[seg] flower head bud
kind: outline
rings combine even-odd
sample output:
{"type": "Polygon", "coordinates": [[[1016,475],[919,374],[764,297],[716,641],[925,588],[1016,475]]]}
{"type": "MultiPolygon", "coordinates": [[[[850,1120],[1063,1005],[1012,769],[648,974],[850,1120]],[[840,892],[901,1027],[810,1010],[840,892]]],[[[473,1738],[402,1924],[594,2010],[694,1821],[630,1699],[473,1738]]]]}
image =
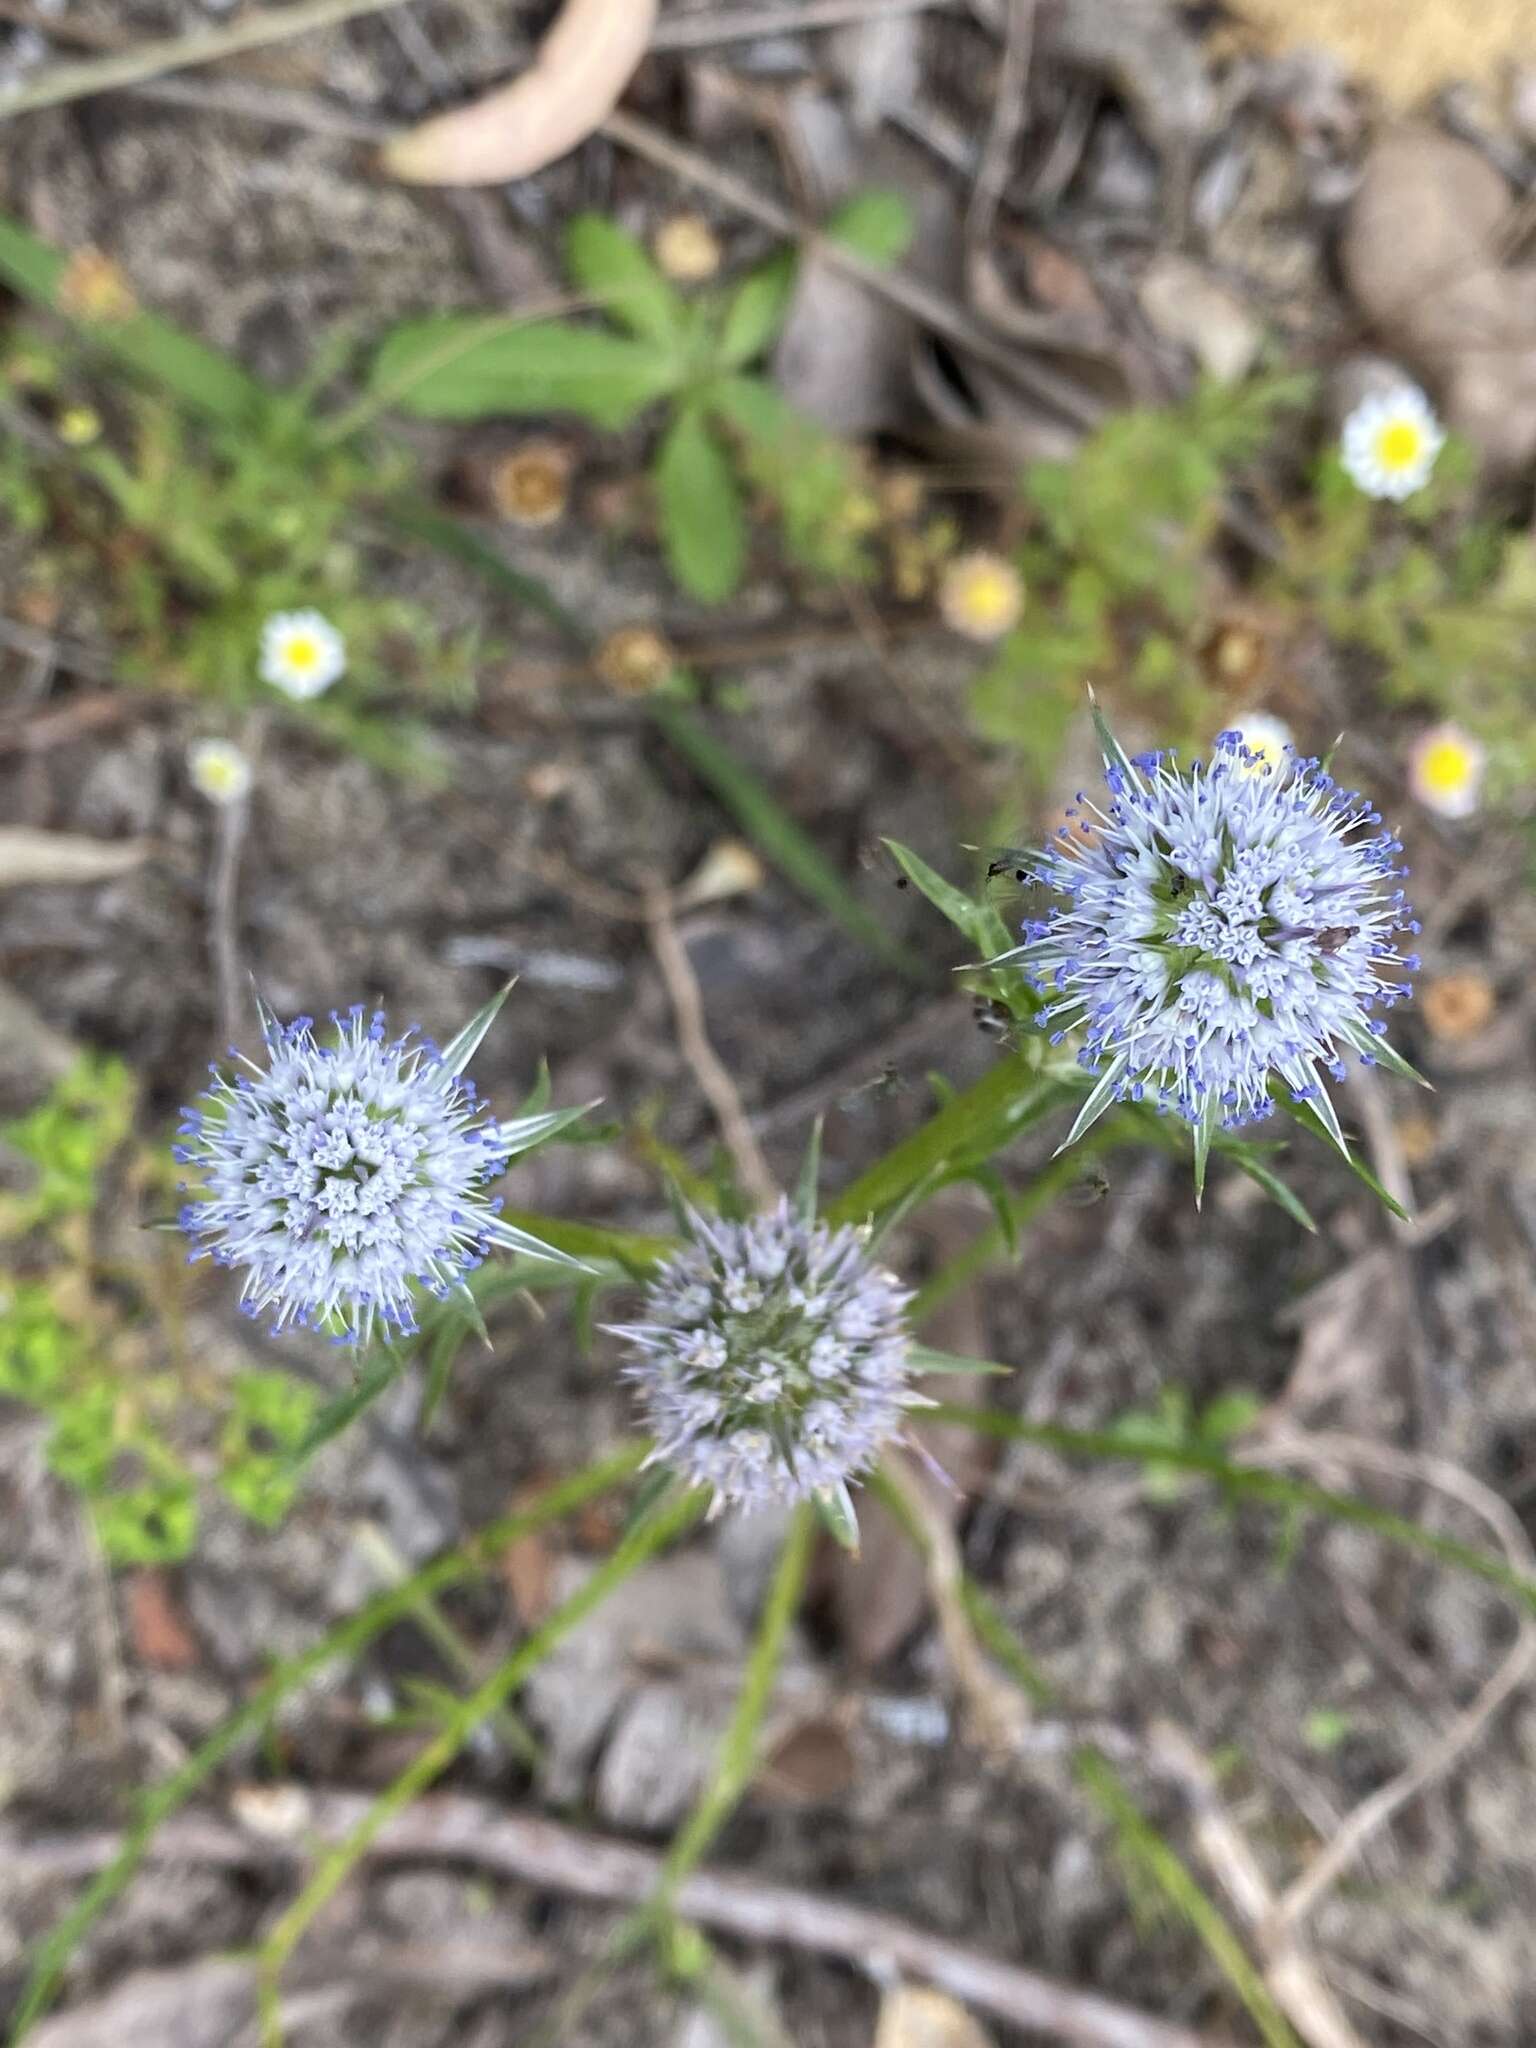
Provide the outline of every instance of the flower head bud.
{"type": "Polygon", "coordinates": [[[918,1400],[909,1387],[908,1292],[889,1272],[871,1262],[861,1231],[803,1223],[783,1200],[776,1209],[745,1224],[691,1217],[692,1241],[657,1273],[647,1289],[644,1320],[615,1330],[634,1354],[626,1373],[636,1384],[661,1458],[693,1484],[713,1487],[716,1506],[756,1507],[837,1495],[872,1464],[918,1400]]]}

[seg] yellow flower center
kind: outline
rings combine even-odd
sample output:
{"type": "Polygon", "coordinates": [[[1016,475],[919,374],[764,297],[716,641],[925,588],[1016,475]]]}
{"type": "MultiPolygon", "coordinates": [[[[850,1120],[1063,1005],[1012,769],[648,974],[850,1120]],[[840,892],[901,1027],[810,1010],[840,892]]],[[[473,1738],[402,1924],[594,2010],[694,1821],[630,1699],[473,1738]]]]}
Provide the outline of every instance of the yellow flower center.
{"type": "Polygon", "coordinates": [[[972,571],[964,580],[957,594],[958,607],[979,626],[996,625],[1010,618],[1017,599],[1017,584],[1006,571],[988,566],[972,571]]]}
{"type": "Polygon", "coordinates": [[[1443,797],[1459,795],[1475,778],[1476,768],[1471,754],[1463,743],[1453,738],[1440,738],[1425,749],[1418,762],[1418,778],[1423,789],[1433,796],[1443,797]]]}
{"type": "Polygon", "coordinates": [[[286,659],[291,667],[300,671],[312,669],[318,662],[319,650],[315,640],[305,636],[299,636],[289,641],[286,650],[286,659]]]}
{"type": "Polygon", "coordinates": [[[1409,420],[1396,420],[1385,425],[1378,435],[1376,449],[1378,458],[1385,468],[1395,472],[1410,468],[1420,459],[1423,449],[1423,433],[1419,426],[1409,420]]]}

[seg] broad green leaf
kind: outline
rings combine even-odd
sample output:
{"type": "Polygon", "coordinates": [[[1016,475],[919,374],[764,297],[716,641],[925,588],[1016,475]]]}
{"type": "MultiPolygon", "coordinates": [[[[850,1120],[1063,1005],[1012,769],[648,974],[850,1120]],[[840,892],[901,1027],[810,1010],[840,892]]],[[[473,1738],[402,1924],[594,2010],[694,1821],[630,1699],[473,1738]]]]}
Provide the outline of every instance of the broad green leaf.
{"type": "Polygon", "coordinates": [[[883,841],[906,876],[941,914],[979,949],[982,965],[1013,948],[1014,940],[1000,914],[988,900],[976,900],[942,878],[917,855],[897,841],[887,839],[883,841]]]}
{"type": "Polygon", "coordinates": [[[713,738],[699,718],[685,705],[659,697],[649,700],[651,715],[668,742],[683,756],[764,857],[800,890],[878,956],[916,980],[928,981],[927,967],[897,941],[863,905],[839,873],[750,770],[730,750],[713,738]]]}
{"type": "Polygon", "coordinates": [[[72,259],[11,219],[0,215],[0,278],[22,297],[73,318],[80,334],[103,353],[114,355],[179,400],[208,417],[233,425],[256,419],[270,402],[269,394],[237,364],[180,329],[146,312],[130,312],[124,318],[81,319],[59,303],[60,286],[67,283],[72,259]]]}
{"type": "Polygon", "coordinates": [[[663,538],[671,568],[680,586],[704,602],[719,602],[731,595],[740,582],[746,554],[746,524],[738,486],[726,452],[710,428],[701,406],[691,405],[680,410],[661,441],[654,467],[663,538]]]}
{"type": "Polygon", "coordinates": [[[750,440],[774,447],[797,433],[808,434],[818,431],[761,377],[736,375],[723,377],[707,386],[702,396],[713,412],[750,440]]]}
{"type": "Polygon", "coordinates": [[[407,322],[389,334],[374,360],[370,388],[404,409],[428,418],[469,419],[530,413],[573,412],[609,429],[620,429],[678,385],[680,368],[667,352],[650,342],[626,338],[598,328],[553,321],[522,324],[505,316],[445,313],[407,322]]]}
{"type": "Polygon", "coordinates": [[[834,211],[825,224],[824,233],[875,266],[888,267],[902,261],[913,239],[916,222],[911,206],[899,193],[881,187],[854,194],[834,211]]]}
{"type": "Polygon", "coordinates": [[[716,360],[723,369],[738,370],[761,355],[775,339],[787,314],[797,273],[797,261],[792,251],[782,252],[739,282],[727,301],[721,325],[716,360]]]}
{"type": "Polygon", "coordinates": [[[576,217],[567,229],[565,246],[566,266],[574,282],[636,336],[668,346],[675,353],[686,327],[684,301],[659,271],[640,242],[604,216],[590,212],[576,217]]]}

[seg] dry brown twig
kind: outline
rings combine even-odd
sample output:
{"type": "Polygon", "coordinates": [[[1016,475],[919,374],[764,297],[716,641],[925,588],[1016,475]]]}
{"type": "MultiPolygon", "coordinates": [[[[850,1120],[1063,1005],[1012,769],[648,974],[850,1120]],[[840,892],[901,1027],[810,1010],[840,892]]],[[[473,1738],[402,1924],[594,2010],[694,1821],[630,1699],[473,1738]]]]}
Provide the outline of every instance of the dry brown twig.
{"type": "Polygon", "coordinates": [[[646,924],[651,947],[673,1008],[680,1048],[712,1110],[744,1191],[761,1207],[771,1207],[780,1194],[733,1081],[708,1038],[700,987],[675,923],[670,894],[654,883],[645,892],[646,924]]]}
{"type": "MultiPolygon", "coordinates": [[[[1271,1906],[1260,1939],[1274,1939],[1301,1923],[1359,1854],[1367,1841],[1410,1801],[1443,1776],[1466,1754],[1502,1706],[1536,1670],[1536,1624],[1522,1619],[1514,1645],[1469,1706],[1399,1774],[1358,1804],[1305,1871],[1271,1906]]],[[[1300,1435],[1280,1434],[1256,1447],[1252,1463],[1323,1466],[1339,1464],[1415,1481],[1460,1502],[1486,1522],[1513,1568],[1536,1576],[1536,1554],[1514,1510],[1473,1475],[1448,1461],[1330,1432],[1300,1435]]]]}
{"type": "MultiPolygon", "coordinates": [[[[893,1916],[730,1871],[702,1869],[685,1880],[673,1900],[680,1917],[746,1940],[782,1945],[934,1984],[970,2006],[1072,2048],[1230,2048],[1230,2044],[923,1931],[893,1916]]],[[[479,1867],[493,1874],[602,1903],[635,1905],[654,1897],[663,1859],[649,1851],[545,1819],[505,1812],[486,1800],[459,1794],[434,1794],[387,1821],[365,1853],[374,1861],[445,1860],[479,1867]]],[[[311,1792],[301,1842],[266,1839],[211,1816],[184,1814],[161,1827],[148,1852],[151,1861],[239,1869],[284,1867],[306,1858],[315,1846],[343,1840],[370,1809],[365,1794],[311,1792]]],[[[80,1879],[103,1867],[122,1844],[117,1833],[32,1839],[0,1828],[0,1851],[8,1871],[35,1882],[80,1879]]]]}

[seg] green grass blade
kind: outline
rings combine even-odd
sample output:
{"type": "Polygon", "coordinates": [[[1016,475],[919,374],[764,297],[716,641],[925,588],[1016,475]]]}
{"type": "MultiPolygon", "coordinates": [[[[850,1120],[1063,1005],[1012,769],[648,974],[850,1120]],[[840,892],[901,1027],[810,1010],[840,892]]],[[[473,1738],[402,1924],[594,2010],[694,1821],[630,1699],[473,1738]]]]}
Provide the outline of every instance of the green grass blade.
{"type": "Polygon", "coordinates": [[[796,887],[877,956],[917,981],[930,979],[925,963],[900,944],[862,903],[832,865],[759,780],[729,749],[713,737],[688,706],[657,698],[650,707],[655,724],[769,862],[796,887]]]}
{"type": "MultiPolygon", "coordinates": [[[[1311,1513],[1372,1530],[1386,1540],[1494,1586],[1536,1616],[1536,1579],[1517,1571],[1503,1559],[1461,1540],[1443,1535],[1358,1496],[1343,1494],[1258,1466],[1240,1465],[1214,1451],[1174,1443],[1157,1445],[1157,1463],[1212,1480],[1233,1496],[1304,1513],[1311,1513]]],[[[1071,1458],[1144,1463],[1148,1450],[1110,1432],[1077,1430],[953,1404],[940,1403],[913,1413],[916,1426],[951,1424],[996,1438],[1037,1444],[1071,1458]]]]}
{"type": "Polygon", "coordinates": [[[467,526],[419,501],[409,501],[388,507],[391,525],[473,568],[529,610],[537,612],[555,626],[574,644],[586,648],[589,639],[581,625],[539,580],[513,567],[494,547],[467,526]]]}
{"type": "Polygon", "coordinates": [[[641,1466],[648,1446],[633,1443],[555,1485],[519,1513],[502,1518],[455,1552],[430,1564],[371,1601],[308,1650],[281,1663],[248,1701],[210,1736],[176,1772],[148,1792],[115,1857],[90,1883],[69,1913],[38,1947],[8,2034],[9,2048],[15,2048],[55,1996],[68,1960],[93,1925],[131,1881],[161,1824],[192,1798],[243,1740],[259,1731],[285,1699],[331,1663],[360,1654],[378,1635],[412,1614],[418,1602],[482,1571],[490,1558],[510,1544],[622,1484],[641,1466]]]}
{"type": "Polygon", "coordinates": [[[813,1508],[803,1503],[795,1510],[759,1624],[730,1725],[723,1739],[710,1782],[667,1854],[660,1883],[660,1903],[665,1907],[700,1860],[749,1785],[757,1767],[759,1738],[788,1633],[798,1607],[809,1567],[817,1523],[813,1508]]]}
{"type": "Polygon", "coordinates": [[[113,355],[195,410],[222,423],[238,425],[254,418],[271,402],[266,389],[229,358],[153,314],[137,311],[119,319],[79,320],[59,303],[60,286],[67,278],[71,258],[9,217],[0,216],[0,279],[22,297],[70,318],[80,335],[103,353],[113,355]]]}
{"type": "Polygon", "coordinates": [[[1178,1854],[1142,1812],[1107,1759],[1090,1749],[1077,1756],[1079,1782],[1113,1825],[1122,1855],[1152,1881],[1199,1939],[1248,2012],[1268,2048],[1301,2048],[1296,2036],[1233,1929],[1178,1854]]]}
{"type": "Polygon", "coordinates": [[[315,1917],[343,1883],[389,1820],[412,1804],[450,1766],[478,1726],[511,1698],[531,1672],[640,1565],[682,1534],[704,1512],[705,1496],[697,1491],[661,1505],[651,1518],[626,1533],[605,1560],[476,1690],[454,1706],[436,1735],[371,1805],[367,1813],[340,1843],[326,1851],[309,1881],[275,1923],[262,1949],[260,1965],[264,2039],[281,2043],[281,2027],[275,2030],[278,1981],[287,1960],[315,1917]]]}

